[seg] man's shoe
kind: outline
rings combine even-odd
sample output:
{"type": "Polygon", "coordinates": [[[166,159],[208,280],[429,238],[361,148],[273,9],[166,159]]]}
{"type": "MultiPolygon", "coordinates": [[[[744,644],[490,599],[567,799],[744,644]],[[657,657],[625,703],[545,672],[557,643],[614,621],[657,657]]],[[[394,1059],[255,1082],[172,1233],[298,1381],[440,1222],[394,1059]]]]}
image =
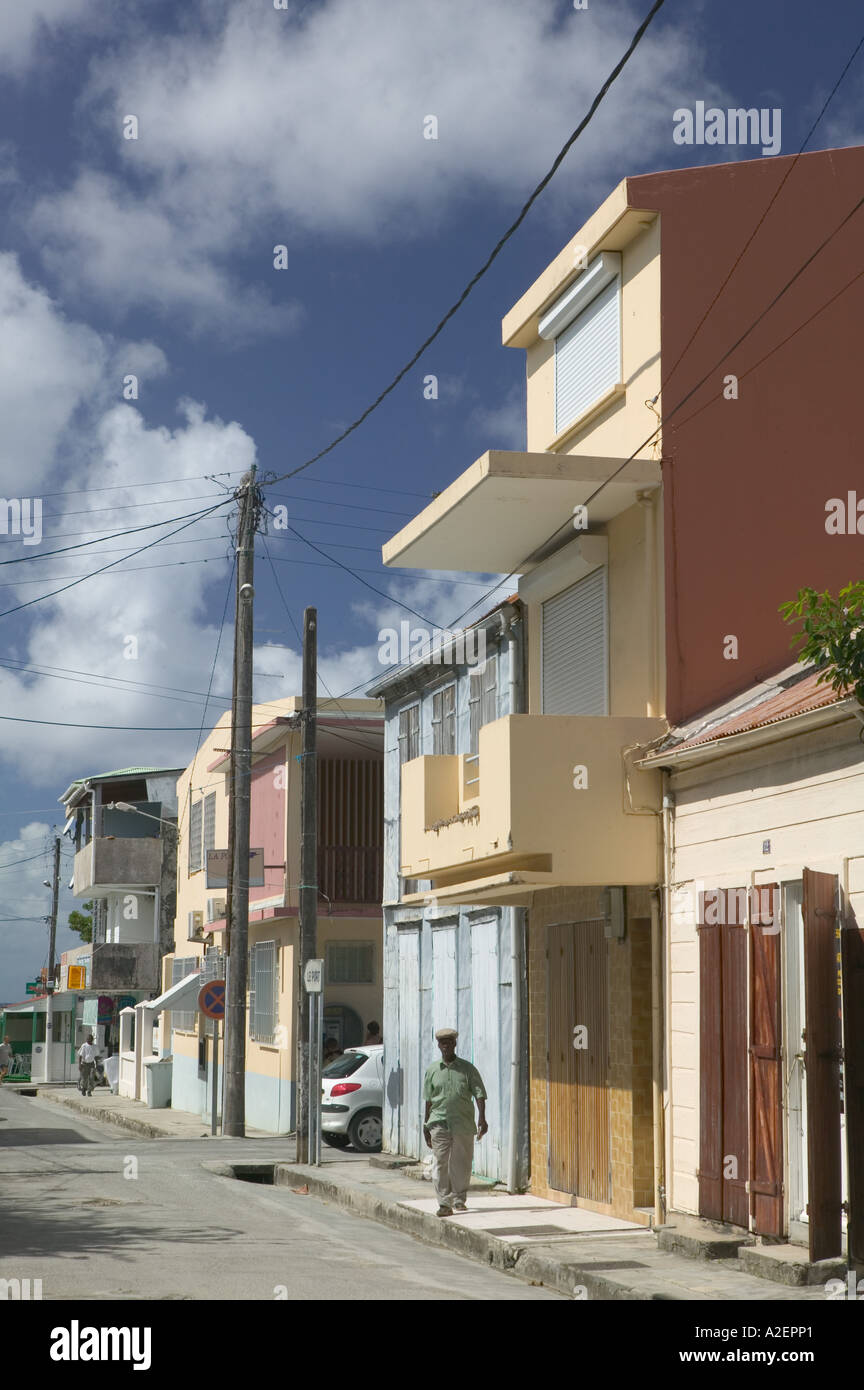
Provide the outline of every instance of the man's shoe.
{"type": "Polygon", "coordinates": [[[448,1217],[453,1215],[453,1210],[451,1207],[444,1205],[440,1205],[437,1210],[436,1215],[439,1217],[448,1217]]]}
{"type": "Polygon", "coordinates": [[[458,1202],[454,1202],[454,1210],[457,1212],[463,1212],[467,1211],[467,1206],[465,1202],[458,1202]]]}

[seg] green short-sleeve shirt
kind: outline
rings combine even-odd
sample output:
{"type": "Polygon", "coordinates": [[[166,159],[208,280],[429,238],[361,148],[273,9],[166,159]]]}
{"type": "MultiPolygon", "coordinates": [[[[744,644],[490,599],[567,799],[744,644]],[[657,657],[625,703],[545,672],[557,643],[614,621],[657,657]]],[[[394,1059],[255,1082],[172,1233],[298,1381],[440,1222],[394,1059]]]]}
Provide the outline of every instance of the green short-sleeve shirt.
{"type": "Polygon", "coordinates": [[[433,1063],[426,1070],[424,1081],[424,1099],[432,1104],[427,1125],[442,1124],[453,1133],[476,1133],[474,1113],[474,1099],[486,1099],[486,1093],[479,1071],[469,1061],[456,1057],[448,1066],[442,1059],[433,1063]]]}

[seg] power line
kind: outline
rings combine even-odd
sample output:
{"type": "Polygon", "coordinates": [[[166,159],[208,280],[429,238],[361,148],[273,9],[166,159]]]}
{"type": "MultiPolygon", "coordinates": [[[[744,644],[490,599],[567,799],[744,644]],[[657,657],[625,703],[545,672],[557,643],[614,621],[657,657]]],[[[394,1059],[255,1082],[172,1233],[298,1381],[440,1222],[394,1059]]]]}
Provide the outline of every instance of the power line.
{"type": "MultiPolygon", "coordinates": [[[[102,537],[104,541],[135,534],[171,524],[174,520],[184,520],[190,517],[195,519],[210,515],[217,511],[219,507],[234,500],[229,496],[212,508],[204,509],[178,517],[164,519],[160,521],[122,530],[102,537]]],[[[97,541],[87,541],[74,545],[60,548],[55,551],[32,553],[0,561],[0,566],[16,564],[30,560],[45,559],[57,554],[63,554],[76,550],[85,549],[101,542],[97,541]]]]}
{"type": "Polygon", "coordinates": [[[519,228],[533,205],[550,182],[573,145],[588,125],[609,90],[631,57],[654,18],[666,0],[656,0],[651,9],[636,31],[627,50],[615,66],[595,96],[586,114],[560,150],[548,171],[536,186],[511,224],[498,241],[483,264],[419,348],[371,404],[329,444],[297,467],[270,480],[276,483],[297,475],[328,454],[364,423],[397,386],[441,333],[449,321],[459,310],[477,284],[482,279],[507,243],[519,228]]]}
{"type": "MultiPolygon", "coordinates": [[[[65,592],[89,579],[105,572],[121,562],[115,560],[54,590],[6,610],[0,613],[0,618],[10,615],[65,592]]],[[[202,517],[194,515],[192,519],[167,534],[173,536],[195,524],[202,517]]],[[[131,558],[150,549],[159,542],[148,542],[147,544],[131,552],[124,558],[131,558]]],[[[214,507],[206,511],[201,515],[210,515],[218,508],[214,507]]],[[[169,524],[163,521],[162,525],[169,524]]],[[[217,506],[224,505],[220,502],[217,506]]]]}
{"type": "Polygon", "coordinates": [[[38,854],[34,855],[4,864],[0,864],[0,870],[13,867],[22,864],[33,862],[38,859],[43,859],[48,851],[44,849],[38,854]]]}
{"type": "Polygon", "coordinates": [[[736,259],[699,320],[690,337],[662,381],[658,395],[660,395],[697,336],[762,226],[823,117],[864,42],[863,34],[835,82],[832,89],[789,166],[736,259]]]}
{"type": "MultiPolygon", "coordinates": [[[[864,205],[863,195],[829,234],[805,260],[761,312],[694,385],[661,420],[644,441],[604,480],[597,487],[581,505],[587,508],[603,490],[613,482],[637,455],[654,441],[661,429],[665,427],[693,396],[744,341],[765,318],[824,249],[864,205]]],[[[522,568],[529,558],[525,556],[519,567],[511,570],[500,582],[488,590],[486,594],[455,618],[450,624],[451,628],[504,584],[522,572],[522,568]]],[[[557,538],[561,531],[572,525],[572,515],[566,518],[542,543],[540,547],[535,546],[531,552],[544,548],[557,538]]]]}

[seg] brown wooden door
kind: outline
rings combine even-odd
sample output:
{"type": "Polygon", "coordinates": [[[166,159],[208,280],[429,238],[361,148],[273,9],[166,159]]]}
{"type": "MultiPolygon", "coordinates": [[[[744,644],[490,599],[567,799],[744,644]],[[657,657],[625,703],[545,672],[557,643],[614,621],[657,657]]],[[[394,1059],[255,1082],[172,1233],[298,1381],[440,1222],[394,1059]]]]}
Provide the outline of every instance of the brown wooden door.
{"type": "Polygon", "coordinates": [[[549,1182],[551,1188],[602,1203],[611,1201],[609,1111],[609,1019],[607,946],[603,919],[584,922],[557,924],[547,928],[547,975],[549,1182]],[[583,1030],[576,1039],[586,1046],[573,1046],[576,1029],[583,1030]]]}
{"type": "Polygon", "coordinates": [[[853,915],[849,911],[842,929],[843,1029],[848,1208],[847,1219],[848,1264],[859,1268],[864,1265],[864,937],[853,915]]]}
{"type": "Polygon", "coordinates": [[[730,892],[724,890],[720,896],[719,924],[699,925],[700,957],[700,1158],[699,1173],[700,1215],[748,1228],[747,1184],[749,1164],[747,981],[747,933],[744,927],[728,923],[730,892]]]}
{"type": "Polygon", "coordinates": [[[803,910],[806,1018],[805,1031],[805,1059],[807,1092],[809,1253],[812,1261],[842,1255],[842,1204],[840,1046],[840,1018],[837,955],[837,876],[807,870],[803,871],[803,910]]]}
{"type": "Polygon", "coordinates": [[[753,1229],[761,1235],[783,1235],[782,1059],[781,982],[780,934],[774,929],[779,923],[779,885],[771,885],[770,890],[761,887],[760,893],[770,892],[773,908],[768,923],[752,923],[750,930],[750,1057],[751,1061],[750,1114],[750,1192],[753,1229]]]}

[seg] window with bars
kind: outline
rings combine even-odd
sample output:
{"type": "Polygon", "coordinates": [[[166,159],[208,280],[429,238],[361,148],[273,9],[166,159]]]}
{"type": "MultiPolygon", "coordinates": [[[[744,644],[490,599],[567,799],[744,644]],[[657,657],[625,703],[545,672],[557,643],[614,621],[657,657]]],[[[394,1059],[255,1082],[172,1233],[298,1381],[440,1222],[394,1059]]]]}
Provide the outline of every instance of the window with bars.
{"type": "MultiPolygon", "coordinates": [[[[172,985],[177,983],[191,974],[195,973],[200,969],[201,963],[197,956],[182,958],[174,958],[172,965],[172,985]]],[[[197,1030],[197,1010],[179,1010],[172,1010],[172,1030],[188,1032],[193,1032],[197,1030]]]]}
{"type": "Polygon", "coordinates": [[[326,946],[326,971],[328,984],[375,984],[375,964],[374,943],[370,941],[362,942],[329,942],[326,946]]]}
{"type": "Polygon", "coordinates": [[[278,998],[277,947],[274,940],[254,944],[249,953],[249,1035],[251,1040],[266,1044],[275,1044],[278,1021],[278,998]]]}
{"type": "Polygon", "coordinates": [[[498,718],[498,663],[497,654],[487,657],[484,670],[470,675],[469,686],[469,753],[476,756],[479,751],[479,729],[498,718]]]}
{"type": "Polygon", "coordinates": [[[399,714],[399,723],[398,740],[400,765],[420,756],[420,737],[419,704],[414,704],[401,710],[399,714]]]}
{"type": "Polygon", "coordinates": [[[202,833],[203,823],[202,816],[203,804],[200,799],[190,805],[189,826],[188,867],[188,874],[200,871],[202,864],[202,833]]]}
{"type": "Polygon", "coordinates": [[[437,755],[456,754],[456,687],[455,682],[434,693],[432,703],[433,753],[437,755]]]}
{"type": "Polygon", "coordinates": [[[216,792],[206,795],[203,801],[202,867],[206,869],[207,859],[207,851],[215,848],[216,792]]]}

